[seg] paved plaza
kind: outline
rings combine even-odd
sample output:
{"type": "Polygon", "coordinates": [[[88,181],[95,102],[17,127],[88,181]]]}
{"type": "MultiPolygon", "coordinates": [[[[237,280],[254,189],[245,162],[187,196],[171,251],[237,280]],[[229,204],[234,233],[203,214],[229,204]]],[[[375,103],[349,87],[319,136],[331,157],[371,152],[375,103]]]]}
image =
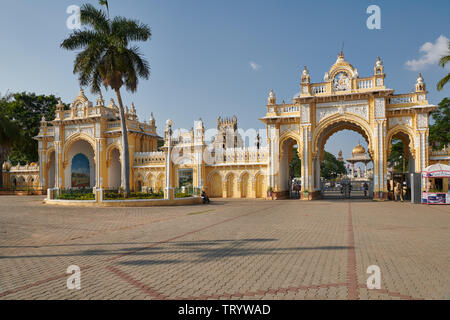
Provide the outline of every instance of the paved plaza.
{"type": "Polygon", "coordinates": [[[175,207],[131,208],[91,208],[48,206],[42,203],[43,197],[18,197],[2,196],[0,200],[0,299],[450,299],[450,207],[415,205],[409,203],[377,202],[358,200],[327,200],[308,202],[293,200],[278,201],[256,200],[215,200],[211,205],[175,207]],[[70,264],[81,267],[81,290],[68,290],[66,284],[69,275],[65,272],[70,264]],[[377,264],[381,271],[381,289],[367,289],[367,267],[377,264]]]}

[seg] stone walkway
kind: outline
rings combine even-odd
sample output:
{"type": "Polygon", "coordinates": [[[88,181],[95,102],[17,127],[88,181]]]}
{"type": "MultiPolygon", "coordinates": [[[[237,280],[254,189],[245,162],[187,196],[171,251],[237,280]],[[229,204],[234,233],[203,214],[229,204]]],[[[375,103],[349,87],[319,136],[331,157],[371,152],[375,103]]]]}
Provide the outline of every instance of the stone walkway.
{"type": "Polygon", "coordinates": [[[42,197],[17,197],[1,196],[0,201],[0,299],[450,299],[450,207],[415,205],[407,203],[352,201],[326,201],[304,202],[294,200],[278,201],[252,200],[215,200],[211,205],[201,206],[140,208],[82,208],[49,206],[42,204],[42,197]],[[66,284],[69,275],[65,272],[71,264],[81,267],[81,290],[68,290],[66,284]],[[381,289],[367,289],[367,267],[377,264],[381,271],[381,289]]]}

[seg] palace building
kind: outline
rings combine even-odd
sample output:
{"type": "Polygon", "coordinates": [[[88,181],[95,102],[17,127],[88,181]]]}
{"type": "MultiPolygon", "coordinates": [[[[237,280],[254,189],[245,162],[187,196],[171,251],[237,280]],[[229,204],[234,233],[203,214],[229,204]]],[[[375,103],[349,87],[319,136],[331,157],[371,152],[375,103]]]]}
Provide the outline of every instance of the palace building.
{"type": "MultiPolygon", "coordinates": [[[[258,134],[252,146],[244,144],[245,138],[239,134],[237,118],[225,119],[218,117],[216,135],[207,141],[202,120],[195,121],[193,129],[174,134],[172,121],[167,120],[163,138],[158,136],[153,115],[148,121],[139,121],[134,104],[125,112],[129,145],[130,171],[130,186],[134,191],[165,190],[181,187],[191,187],[205,190],[210,197],[247,198],[266,198],[268,189],[276,200],[288,196],[289,186],[289,165],[295,145],[301,162],[302,188],[302,197],[308,199],[319,198],[321,189],[320,164],[324,155],[324,146],[328,138],[338,131],[348,129],[360,133],[368,144],[367,153],[363,160],[374,164],[372,187],[375,198],[385,198],[387,191],[387,159],[393,138],[403,140],[409,160],[408,172],[421,172],[435,158],[448,163],[450,154],[446,150],[434,155],[428,145],[429,114],[437,107],[428,103],[425,82],[421,75],[417,78],[414,91],[406,94],[395,94],[393,89],[386,88],[384,67],[380,57],[375,62],[372,75],[360,77],[357,70],[340,53],[321,83],[312,83],[307,67],[301,73],[300,92],[291,103],[277,103],[274,91],[270,91],[264,116],[259,120],[266,125],[266,136],[263,141],[258,134]],[[163,146],[158,148],[158,140],[163,140],[163,146]]],[[[121,187],[121,160],[122,156],[121,131],[118,108],[113,100],[106,106],[101,94],[94,105],[81,90],[78,96],[70,105],[69,110],[65,110],[62,101],[57,105],[55,119],[48,122],[43,119],[37,139],[39,146],[39,163],[13,167],[7,161],[3,166],[3,182],[8,187],[30,186],[39,189],[67,189],[74,188],[117,189],[121,187]]]]}

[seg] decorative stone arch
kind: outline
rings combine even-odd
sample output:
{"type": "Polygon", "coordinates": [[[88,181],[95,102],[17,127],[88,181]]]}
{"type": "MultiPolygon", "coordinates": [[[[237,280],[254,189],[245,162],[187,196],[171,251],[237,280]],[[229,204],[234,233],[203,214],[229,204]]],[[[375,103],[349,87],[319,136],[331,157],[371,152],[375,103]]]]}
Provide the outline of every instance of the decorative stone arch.
{"type": "Polygon", "coordinates": [[[121,145],[117,142],[114,142],[107,147],[105,156],[106,158],[106,165],[107,179],[108,187],[113,188],[122,187],[122,160],[123,162],[122,156],[123,154],[121,145]],[[117,150],[118,154],[118,158],[114,157],[113,153],[117,150]]]}
{"type": "Polygon", "coordinates": [[[44,185],[48,188],[54,188],[56,181],[55,181],[57,173],[56,172],[56,163],[58,160],[56,154],[56,150],[54,146],[51,146],[45,153],[45,166],[43,163],[43,168],[45,182],[44,185]]]}
{"type": "Polygon", "coordinates": [[[64,169],[67,166],[68,162],[68,153],[71,148],[73,144],[79,141],[85,141],[91,145],[92,149],[94,152],[94,160],[96,163],[97,159],[97,155],[96,144],[94,139],[88,135],[84,133],[77,133],[71,136],[70,136],[69,140],[66,141],[64,145],[63,154],[64,158],[63,159],[63,165],[64,169]]]}
{"type": "MultiPolygon", "coordinates": [[[[55,153],[55,157],[56,155],[56,151],[54,146],[53,146],[49,148],[48,148],[46,152],[45,153],[45,157],[47,164],[48,167],[49,165],[49,161],[50,157],[54,151],[55,153]]],[[[56,158],[55,159],[56,161],[56,158]]]]}
{"type": "Polygon", "coordinates": [[[231,171],[227,173],[224,176],[223,182],[224,190],[226,193],[226,197],[228,198],[235,197],[235,193],[234,190],[238,188],[235,188],[236,180],[236,175],[231,171]]]}
{"type": "MultiPolygon", "coordinates": [[[[408,126],[403,125],[399,125],[397,124],[387,132],[386,141],[386,146],[387,154],[389,155],[391,151],[391,146],[392,148],[391,142],[395,135],[402,133],[407,136],[409,137],[409,144],[408,146],[410,151],[414,158],[416,157],[416,151],[415,147],[416,143],[414,133],[412,129],[408,126]]],[[[404,138],[400,137],[398,138],[404,140],[402,139],[404,138]]]]}
{"type": "Polygon", "coordinates": [[[134,176],[134,190],[137,192],[141,192],[143,187],[145,186],[145,176],[142,172],[138,171],[135,171],[134,176]]]}
{"type": "Polygon", "coordinates": [[[246,174],[248,174],[250,178],[252,176],[250,172],[246,169],[240,172],[242,173],[239,174],[237,182],[239,182],[237,183],[241,182],[242,177],[246,174]]]}
{"type": "Polygon", "coordinates": [[[119,142],[115,142],[111,144],[106,148],[106,166],[109,167],[111,159],[111,155],[114,150],[116,149],[119,151],[120,157],[121,162],[122,160],[122,154],[123,154],[121,145],[119,142]]]}
{"type": "Polygon", "coordinates": [[[416,168],[420,168],[418,161],[418,158],[416,150],[416,142],[418,145],[418,141],[415,138],[414,132],[409,126],[403,125],[396,125],[387,132],[385,143],[386,143],[386,158],[390,155],[392,147],[392,139],[395,137],[403,141],[405,149],[404,151],[408,154],[409,165],[408,172],[415,172],[416,168]]]}
{"type": "Polygon", "coordinates": [[[219,170],[215,168],[207,175],[206,180],[206,190],[209,197],[223,197],[223,182],[224,180],[222,175],[219,170]],[[216,181],[216,177],[221,180],[220,181],[216,181]]]}
{"type": "Polygon", "coordinates": [[[252,177],[251,173],[247,170],[243,170],[239,175],[237,182],[238,191],[240,194],[241,198],[247,198],[249,195],[249,188],[252,183],[252,177]],[[245,176],[247,176],[247,179],[245,179],[245,176]]]}
{"type": "Polygon", "coordinates": [[[155,185],[155,189],[159,189],[162,190],[164,189],[165,179],[165,174],[163,172],[159,172],[156,176],[155,185]]]}
{"type": "Polygon", "coordinates": [[[264,189],[265,173],[261,170],[257,170],[255,174],[253,176],[252,181],[254,193],[255,198],[260,198],[264,197],[264,189]]]}
{"type": "Polygon", "coordinates": [[[62,169],[64,177],[64,186],[71,188],[72,184],[71,181],[70,172],[66,170],[68,166],[72,167],[73,156],[70,160],[69,157],[69,153],[75,143],[79,142],[83,142],[88,143],[92,150],[92,158],[87,157],[89,161],[89,165],[91,170],[90,175],[90,185],[96,186],[98,182],[97,179],[97,175],[98,167],[97,169],[98,161],[98,152],[96,148],[96,144],[94,139],[90,136],[84,133],[80,132],[75,134],[74,134],[65,142],[63,150],[63,158],[62,169]]]}
{"type": "Polygon", "coordinates": [[[352,130],[362,135],[366,140],[368,144],[368,152],[373,160],[374,152],[374,143],[372,134],[372,130],[367,122],[358,116],[346,114],[344,115],[336,114],[327,118],[316,127],[313,133],[312,142],[312,158],[314,159],[318,157],[323,158],[323,152],[319,153],[323,148],[330,136],[337,132],[344,130],[352,130]]]}
{"type": "Polygon", "coordinates": [[[145,185],[149,188],[150,188],[154,189],[156,184],[156,178],[155,174],[154,174],[150,171],[146,174],[145,175],[145,181],[144,179],[145,185]]]}
{"type": "Polygon", "coordinates": [[[292,131],[287,131],[280,135],[279,146],[279,152],[280,160],[282,157],[284,152],[283,151],[283,147],[285,142],[289,140],[291,140],[295,141],[298,147],[298,153],[300,158],[301,152],[303,149],[303,145],[302,140],[300,134],[297,134],[292,131]]]}

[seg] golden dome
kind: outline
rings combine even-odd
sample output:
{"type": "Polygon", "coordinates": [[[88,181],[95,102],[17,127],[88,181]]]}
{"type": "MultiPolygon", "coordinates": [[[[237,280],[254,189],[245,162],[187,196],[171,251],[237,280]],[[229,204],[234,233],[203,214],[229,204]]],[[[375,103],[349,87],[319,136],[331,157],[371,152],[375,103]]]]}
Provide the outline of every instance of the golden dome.
{"type": "Polygon", "coordinates": [[[34,162],[32,162],[28,165],[32,167],[34,167],[38,165],[34,162]]]}
{"type": "Polygon", "coordinates": [[[359,144],[353,149],[352,154],[352,155],[361,154],[365,154],[366,152],[365,148],[363,147],[359,144]]]}

